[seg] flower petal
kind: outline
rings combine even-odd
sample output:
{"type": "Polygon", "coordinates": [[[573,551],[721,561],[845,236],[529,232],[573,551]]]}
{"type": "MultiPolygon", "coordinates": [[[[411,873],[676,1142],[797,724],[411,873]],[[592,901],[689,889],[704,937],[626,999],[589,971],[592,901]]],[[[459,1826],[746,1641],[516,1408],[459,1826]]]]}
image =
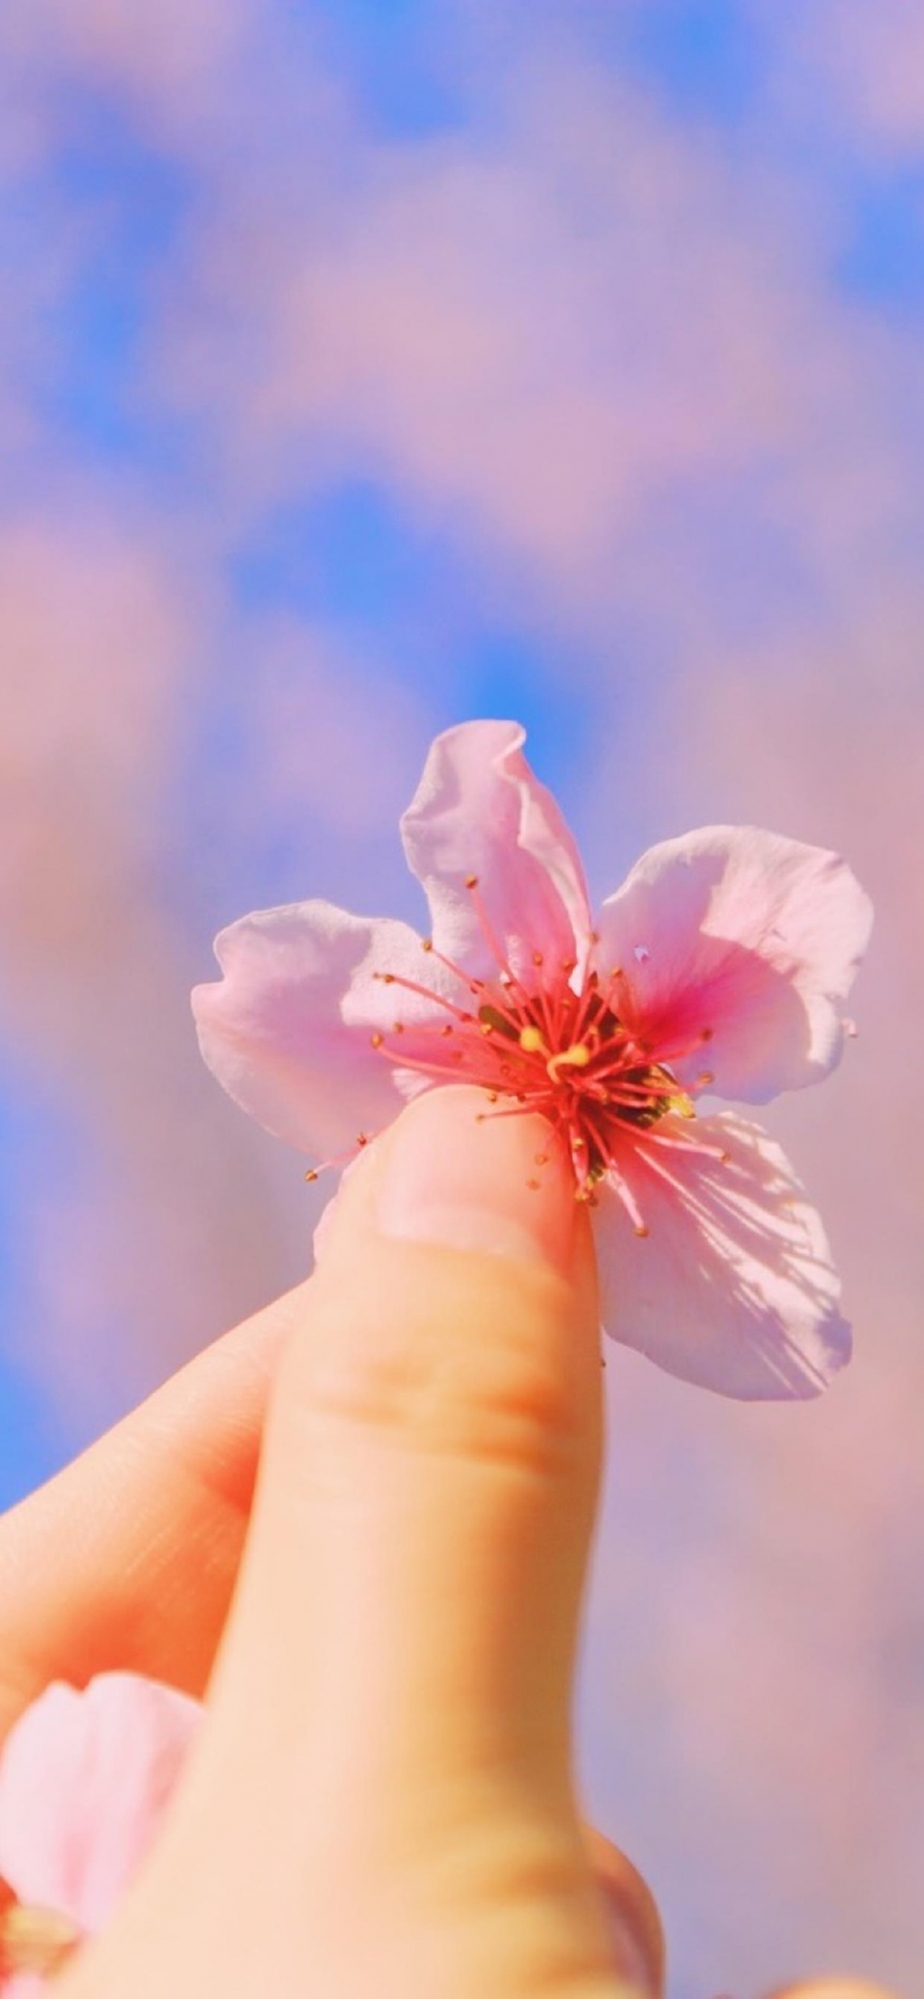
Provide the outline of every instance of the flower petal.
{"type": "Polygon", "coordinates": [[[537,781],[521,752],[526,732],[513,722],[483,721],[459,725],[438,737],[432,746],[417,793],[402,819],[402,835],[409,865],[424,886],[432,913],[434,941],[451,959],[481,976],[496,977],[500,966],[477,910],[480,903],[501,955],[515,974],[537,984],[536,953],[541,954],[559,978],[561,962],[585,959],[592,925],[583,873],[575,842],[551,794],[537,781]],[[478,899],[465,884],[473,875],[478,880],[478,899]]]}
{"type": "Polygon", "coordinates": [[[393,1120],[407,1097],[426,1084],[409,1070],[396,1074],[399,1052],[416,1053],[411,1028],[450,1017],[440,1007],[440,994],[465,1001],[466,994],[431,954],[425,958],[419,937],[403,922],[355,917],[320,900],[250,914],[222,931],[214,943],[224,980],[195,988],[192,1001],[203,1058],[231,1097],[273,1133],[322,1161],[354,1150],[359,1133],[370,1134],[393,1120]],[[422,998],[383,977],[425,985],[434,997],[422,998]],[[372,1045],[372,1032],[384,1033],[395,1059],[372,1045]],[[401,1021],[400,1051],[393,1032],[396,1019],[401,1021]]]}
{"type": "Polygon", "coordinates": [[[197,1730],[202,1711],[197,1702],[171,1688],[129,1673],[110,1673],[95,1678],[84,1692],[56,1682],[24,1713],[7,1738],[0,1760],[0,1872],[22,1903],[55,1909],[92,1934],[102,1927],[148,1851],[197,1730]]]}
{"type": "Polygon", "coordinates": [[[743,1399],[785,1399],[814,1397],[850,1356],[850,1332],[839,1311],[840,1289],[822,1225],[780,1147],[760,1129],[728,1112],[696,1122],[695,1141],[728,1153],[727,1162],[662,1140],[689,1135],[690,1125],[670,1115],[659,1122],[656,1137],[627,1142],[620,1168],[649,1234],[640,1239],[614,1187],[600,1183],[595,1223],[605,1327],[613,1338],[640,1351],[679,1378],[743,1399]]]}
{"type": "Polygon", "coordinates": [[[800,1087],[823,1077],[840,1060],[845,1034],[842,1007],[868,939],[872,918],[871,904],[847,866],[835,854],[754,828],[709,827],[653,847],[639,860],[618,892],[604,903],[598,924],[601,962],[624,968],[628,1013],[658,1058],[671,1062],[687,1088],[707,1069],[716,1094],[762,1103],[781,1090],[800,1087]],[[707,1049],[696,1039],[708,1034],[707,1049]],[[691,1051],[675,1058],[673,1048],[691,1051]]]}

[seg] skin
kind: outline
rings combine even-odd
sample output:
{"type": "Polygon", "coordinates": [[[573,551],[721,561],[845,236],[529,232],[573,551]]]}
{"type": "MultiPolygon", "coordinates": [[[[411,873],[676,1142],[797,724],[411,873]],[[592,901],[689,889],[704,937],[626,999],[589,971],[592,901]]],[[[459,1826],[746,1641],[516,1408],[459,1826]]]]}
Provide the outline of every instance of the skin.
{"type": "MultiPolygon", "coordinates": [[[[602,1401],[592,1247],[586,1212],[575,1203],[567,1161],[553,1151],[534,1188],[536,1149],[550,1153],[548,1130],[532,1117],[475,1123],[476,1093],[456,1090],[418,1101],[348,1176],[328,1221],[315,1277],[217,1343],[53,1482],[6,1517],[0,1529],[0,1737],[52,1677],[82,1682],[103,1669],[133,1668],[207,1697],[209,1716],[156,1852],[105,1936],[83,1949],[55,1983],[62,1999],[200,1999],[204,1992],[391,1999],[598,1999],[663,1990],[663,1940],[652,1896],[625,1856],[577,1817],[570,1771],[573,1669],[601,1465],[602,1401]]],[[[845,1980],[788,1988],[787,1999],[884,1999],[845,1980]]]]}

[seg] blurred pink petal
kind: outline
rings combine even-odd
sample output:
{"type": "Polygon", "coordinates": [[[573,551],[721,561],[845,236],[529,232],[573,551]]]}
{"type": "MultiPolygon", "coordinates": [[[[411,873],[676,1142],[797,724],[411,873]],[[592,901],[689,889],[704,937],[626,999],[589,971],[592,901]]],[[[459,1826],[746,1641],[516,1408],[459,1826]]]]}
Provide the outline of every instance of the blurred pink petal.
{"type": "Polygon", "coordinates": [[[594,936],[578,856],[557,808],[521,757],[522,731],[513,724],[471,723],[438,737],[402,827],[409,860],[428,890],[433,939],[419,940],[405,925],[354,919],[315,902],[248,917],[217,939],[226,981],[193,994],[203,1054],[226,1089],[273,1130],[337,1164],[382,1129],[413,1091],[453,1081],[476,1084],[508,1115],[531,1109],[547,1117],[570,1151],[577,1195],[590,1204],[608,1285],[607,1330],[685,1378],[746,1398],[814,1394],[850,1353],[825,1239],[778,1149],[735,1119],[697,1123],[695,1099],[702,1091],[760,1097],[819,1078],[836,1063],[846,1031],[840,1010],[870,928],[869,902],[843,863],[825,852],[758,831],[714,827],[650,850],[606,905],[594,936]]]}
{"type": "Polygon", "coordinates": [[[72,1920],[83,1934],[101,1929],[148,1851],[197,1730],[201,1714],[200,1704],[171,1688],[125,1672],[97,1676],[83,1692],[62,1683],[53,1684],[21,1717],[7,1739],[0,1757],[0,1873],[22,1905],[51,1910],[72,1920]]]}
{"type": "Polygon", "coordinates": [[[705,1066],[719,1095],[757,1103],[821,1078],[838,1063],[844,1044],[843,1005],[869,937],[872,918],[870,902],[843,861],[832,853],[753,828],[708,827],[653,847],[639,860],[618,892],[602,904],[598,927],[605,961],[625,966],[632,988],[634,1015],[649,1046],[689,1086],[705,1066]],[[672,1053],[695,1043],[705,1030],[709,1036],[708,1052],[672,1053]]]}
{"type": "Polygon", "coordinates": [[[603,1181],[598,1190],[597,1242],[603,1316],[611,1336],[643,1353],[677,1377],[747,1400],[814,1397],[850,1358],[850,1331],[839,1311],[840,1289],[822,1225],[780,1147],[764,1131],[728,1112],[696,1122],[695,1143],[685,1144],[680,1120],[669,1115],[641,1142],[626,1146],[619,1164],[649,1234],[639,1238],[614,1190],[603,1181]]]}
{"type": "Polygon", "coordinates": [[[454,961],[483,976],[496,977],[498,968],[486,934],[486,925],[514,974],[527,976],[533,986],[557,981],[563,961],[585,960],[592,923],[582,867],[575,843],[552,796],[535,778],[521,752],[526,732],[516,723],[487,721],[458,726],[440,735],[431,748],[417,793],[402,818],[401,831],[409,864],[425,888],[431,912],[434,944],[454,961]],[[484,923],[466,881],[476,876],[484,923]],[[535,955],[540,953],[549,969],[537,978],[535,955]]]}

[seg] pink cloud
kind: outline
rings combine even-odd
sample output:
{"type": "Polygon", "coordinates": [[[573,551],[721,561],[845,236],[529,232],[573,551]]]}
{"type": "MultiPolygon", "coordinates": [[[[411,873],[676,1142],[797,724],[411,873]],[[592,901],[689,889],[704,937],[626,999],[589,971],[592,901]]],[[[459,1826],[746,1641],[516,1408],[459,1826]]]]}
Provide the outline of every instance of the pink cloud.
{"type": "Polygon", "coordinates": [[[186,283],[167,303],[168,362],[174,390],[189,408],[210,408],[231,463],[264,483],[329,464],[333,436],[338,457],[378,468],[416,504],[435,507],[472,531],[482,547],[558,581],[571,598],[591,587],[612,597],[612,552],[627,522],[667,481],[712,468],[734,468],[796,436],[800,383],[791,366],[802,325],[772,214],[758,240],[734,179],[707,137],[676,133],[643,99],[592,73],[545,57],[515,78],[503,132],[479,142],[442,137],[412,147],[371,145],[361,129],[342,130],[308,213],[272,172],[263,189],[224,183],[224,200],[188,265],[186,283]],[[213,371],[206,332],[217,319],[234,333],[221,358],[239,357],[233,375],[213,371]]]}
{"type": "MultiPolygon", "coordinates": [[[[888,154],[919,153],[924,135],[924,18],[917,0],[878,0],[871,7],[866,0],[822,0],[822,4],[800,10],[783,42],[783,65],[788,93],[802,97],[806,90],[833,92],[831,111],[849,120],[856,137],[872,141],[888,154]]],[[[775,18],[772,0],[758,0],[757,11],[766,18],[775,18]]]]}
{"type": "Polygon", "coordinates": [[[161,137],[188,137],[198,117],[214,111],[229,80],[229,68],[258,25],[249,0],[152,0],[142,10],[125,0],[16,0],[4,9],[0,43],[8,73],[15,67],[40,106],[64,77],[118,96],[161,137]]]}
{"type": "Polygon", "coordinates": [[[156,533],[119,526],[90,507],[80,514],[22,522],[0,534],[0,641],[6,666],[0,694],[0,768],[3,780],[0,900],[4,947],[0,1018],[22,1064],[86,1125],[86,1160],[75,1182],[39,1191],[30,1212],[40,1345],[20,1356],[42,1374],[67,1409],[98,1420],[223,1323],[276,1287],[286,1263],[271,1174],[226,1125],[198,1062],[188,1014],[188,990],[197,967],[171,857],[170,801],[207,630],[208,608],[156,533]]]}

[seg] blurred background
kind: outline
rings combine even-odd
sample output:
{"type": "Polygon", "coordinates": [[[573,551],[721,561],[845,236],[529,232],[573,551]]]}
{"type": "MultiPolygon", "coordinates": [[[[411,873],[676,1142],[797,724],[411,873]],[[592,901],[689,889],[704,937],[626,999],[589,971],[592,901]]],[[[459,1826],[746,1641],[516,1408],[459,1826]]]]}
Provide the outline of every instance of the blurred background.
{"type": "Polygon", "coordinates": [[[316,1202],[291,1155],[239,1115],[198,1063],[187,990],[211,971],[212,933],[245,909],[318,893],[367,912],[420,913],[395,830],[434,730],[471,715],[515,716],[583,842],[595,891],[610,891],[645,844],[708,820],[749,820],[844,851],[876,901],[879,929],[855,999],[860,1033],[832,1084],[775,1106],[771,1119],[821,1206],[843,1269],[858,1340],[855,1366],[819,1403],[791,1409],[725,1405],[610,1350],[611,1460],[586,1647],[579,1743],[588,1808],[632,1853],[661,1896],[672,1946],[672,1999],[751,1993],[791,1974],[840,1965],[919,1991],[924,1867],[924,1175],[918,1054],[924,950],[924,11],[914,0],[202,0],[7,0],[0,14],[0,1241],[0,1502],[13,1502],[186,1356],[305,1271],[316,1202]]]}

